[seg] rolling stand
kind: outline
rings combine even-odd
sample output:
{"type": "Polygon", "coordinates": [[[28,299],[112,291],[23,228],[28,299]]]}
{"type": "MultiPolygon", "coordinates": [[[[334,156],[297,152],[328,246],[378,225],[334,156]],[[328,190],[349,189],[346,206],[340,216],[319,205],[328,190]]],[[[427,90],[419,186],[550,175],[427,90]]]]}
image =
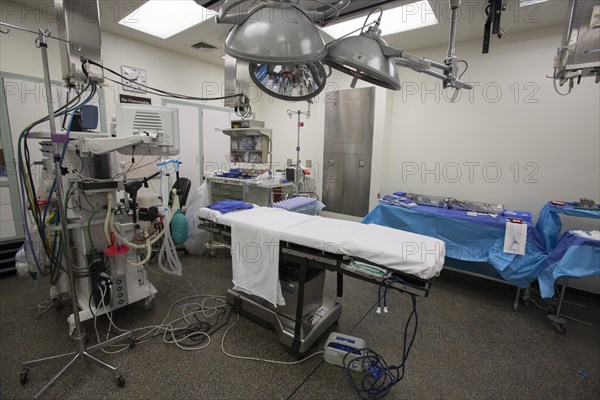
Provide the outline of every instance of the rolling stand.
{"type": "Polygon", "coordinates": [[[38,43],[41,50],[45,82],[49,120],[51,133],[55,167],[57,192],[60,215],[61,233],[61,244],[63,248],[64,258],[68,273],[69,285],[75,323],[74,339],[76,343],[76,351],[64,354],[30,361],[22,363],[22,370],[20,374],[20,383],[24,386],[28,381],[29,367],[38,364],[71,357],[70,361],[59,370],[53,378],[48,381],[42,389],[37,392],[35,399],[39,397],[65,374],[79,360],[86,362],[90,361],[112,372],[119,387],[124,386],[125,380],[116,367],[110,365],[95,357],[91,353],[95,352],[122,340],[132,337],[133,332],[129,332],[88,348],[85,344],[85,336],[81,330],[77,296],[75,285],[70,244],[70,235],[67,217],[67,210],[61,172],[60,149],[69,139],[66,135],[56,134],[54,112],[47,53],[47,39],[50,35],[49,30],[40,30],[38,34],[38,43]]]}

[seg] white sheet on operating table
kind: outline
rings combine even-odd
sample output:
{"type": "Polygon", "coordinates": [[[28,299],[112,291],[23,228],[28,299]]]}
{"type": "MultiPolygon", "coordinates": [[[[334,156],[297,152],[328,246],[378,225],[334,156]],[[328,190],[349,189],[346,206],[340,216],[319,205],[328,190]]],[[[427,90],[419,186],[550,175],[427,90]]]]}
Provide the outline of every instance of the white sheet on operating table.
{"type": "Polygon", "coordinates": [[[378,225],[365,225],[366,228],[347,238],[340,243],[340,249],[343,254],[349,255],[425,279],[430,279],[439,275],[444,263],[445,253],[445,243],[438,239],[378,225]]]}
{"type": "Polygon", "coordinates": [[[232,227],[232,248],[233,282],[237,289],[261,297],[273,304],[283,305],[278,272],[279,250],[279,242],[284,241],[331,253],[347,255],[425,279],[430,279],[438,275],[443,266],[445,254],[445,242],[433,238],[377,225],[368,225],[354,222],[306,215],[273,208],[255,207],[254,209],[237,211],[225,214],[206,208],[198,211],[199,217],[232,227]]]}
{"type": "Polygon", "coordinates": [[[319,217],[305,223],[292,227],[281,233],[281,240],[307,247],[335,254],[343,254],[340,249],[340,244],[345,240],[353,235],[366,229],[368,225],[355,222],[337,219],[319,217]]]}
{"type": "Polygon", "coordinates": [[[270,209],[275,211],[250,213],[244,212],[227,214],[227,222],[221,221],[231,226],[232,237],[231,250],[234,288],[262,298],[275,305],[285,305],[281,290],[279,278],[279,245],[281,232],[311,220],[317,217],[282,210],[270,209]]]}

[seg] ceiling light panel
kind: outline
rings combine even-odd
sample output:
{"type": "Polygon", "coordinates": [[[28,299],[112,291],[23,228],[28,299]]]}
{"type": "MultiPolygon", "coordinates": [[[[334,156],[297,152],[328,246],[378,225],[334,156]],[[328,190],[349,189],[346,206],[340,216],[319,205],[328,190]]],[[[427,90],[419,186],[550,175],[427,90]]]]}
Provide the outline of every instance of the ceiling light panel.
{"type": "Polygon", "coordinates": [[[548,0],[520,0],[520,7],[525,7],[540,3],[547,1],[548,0]]]}
{"type": "Polygon", "coordinates": [[[119,21],[119,24],[158,37],[162,39],[166,39],[207,20],[215,16],[218,12],[201,7],[192,0],[149,0],[129,15],[119,21]]]}
{"type": "MultiPolygon", "coordinates": [[[[416,2],[392,8],[384,8],[382,21],[380,28],[382,31],[382,36],[384,36],[438,24],[438,19],[428,0],[422,0],[416,2]]],[[[336,39],[355,31],[354,35],[358,35],[365,22],[366,15],[362,15],[352,19],[331,24],[321,29],[336,39]]],[[[371,17],[369,23],[375,21],[378,17],[378,13],[376,10],[371,17]]]]}

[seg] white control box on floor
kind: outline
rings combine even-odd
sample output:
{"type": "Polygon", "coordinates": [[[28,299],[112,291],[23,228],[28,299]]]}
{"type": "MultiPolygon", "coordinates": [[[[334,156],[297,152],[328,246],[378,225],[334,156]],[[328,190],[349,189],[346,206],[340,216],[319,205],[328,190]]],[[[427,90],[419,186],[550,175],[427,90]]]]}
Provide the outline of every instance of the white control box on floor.
{"type": "Polygon", "coordinates": [[[363,339],[335,332],[332,332],[327,339],[324,349],[324,360],[328,363],[348,368],[358,372],[362,372],[362,363],[358,359],[363,355],[363,351],[360,351],[367,348],[366,342],[363,339]]]}

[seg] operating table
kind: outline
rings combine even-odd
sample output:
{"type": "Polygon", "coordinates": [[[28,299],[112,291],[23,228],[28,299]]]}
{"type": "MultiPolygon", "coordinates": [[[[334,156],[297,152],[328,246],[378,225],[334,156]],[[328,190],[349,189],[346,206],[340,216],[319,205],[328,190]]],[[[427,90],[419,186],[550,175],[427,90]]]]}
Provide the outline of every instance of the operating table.
{"type": "Polygon", "coordinates": [[[256,207],[252,209],[223,214],[208,208],[202,208],[197,213],[199,227],[210,232],[213,240],[229,246],[232,254],[234,288],[227,290],[227,302],[246,318],[275,330],[280,341],[298,355],[306,353],[316,340],[338,320],[341,314],[341,304],[323,297],[325,270],[337,273],[337,297],[343,297],[343,275],[381,285],[389,286],[402,292],[424,297],[428,295],[432,279],[438,275],[444,263],[445,245],[443,241],[428,237],[381,226],[300,214],[279,209],[256,207]],[[256,252],[243,251],[254,247],[264,249],[264,257],[256,256],[256,252]]]}

